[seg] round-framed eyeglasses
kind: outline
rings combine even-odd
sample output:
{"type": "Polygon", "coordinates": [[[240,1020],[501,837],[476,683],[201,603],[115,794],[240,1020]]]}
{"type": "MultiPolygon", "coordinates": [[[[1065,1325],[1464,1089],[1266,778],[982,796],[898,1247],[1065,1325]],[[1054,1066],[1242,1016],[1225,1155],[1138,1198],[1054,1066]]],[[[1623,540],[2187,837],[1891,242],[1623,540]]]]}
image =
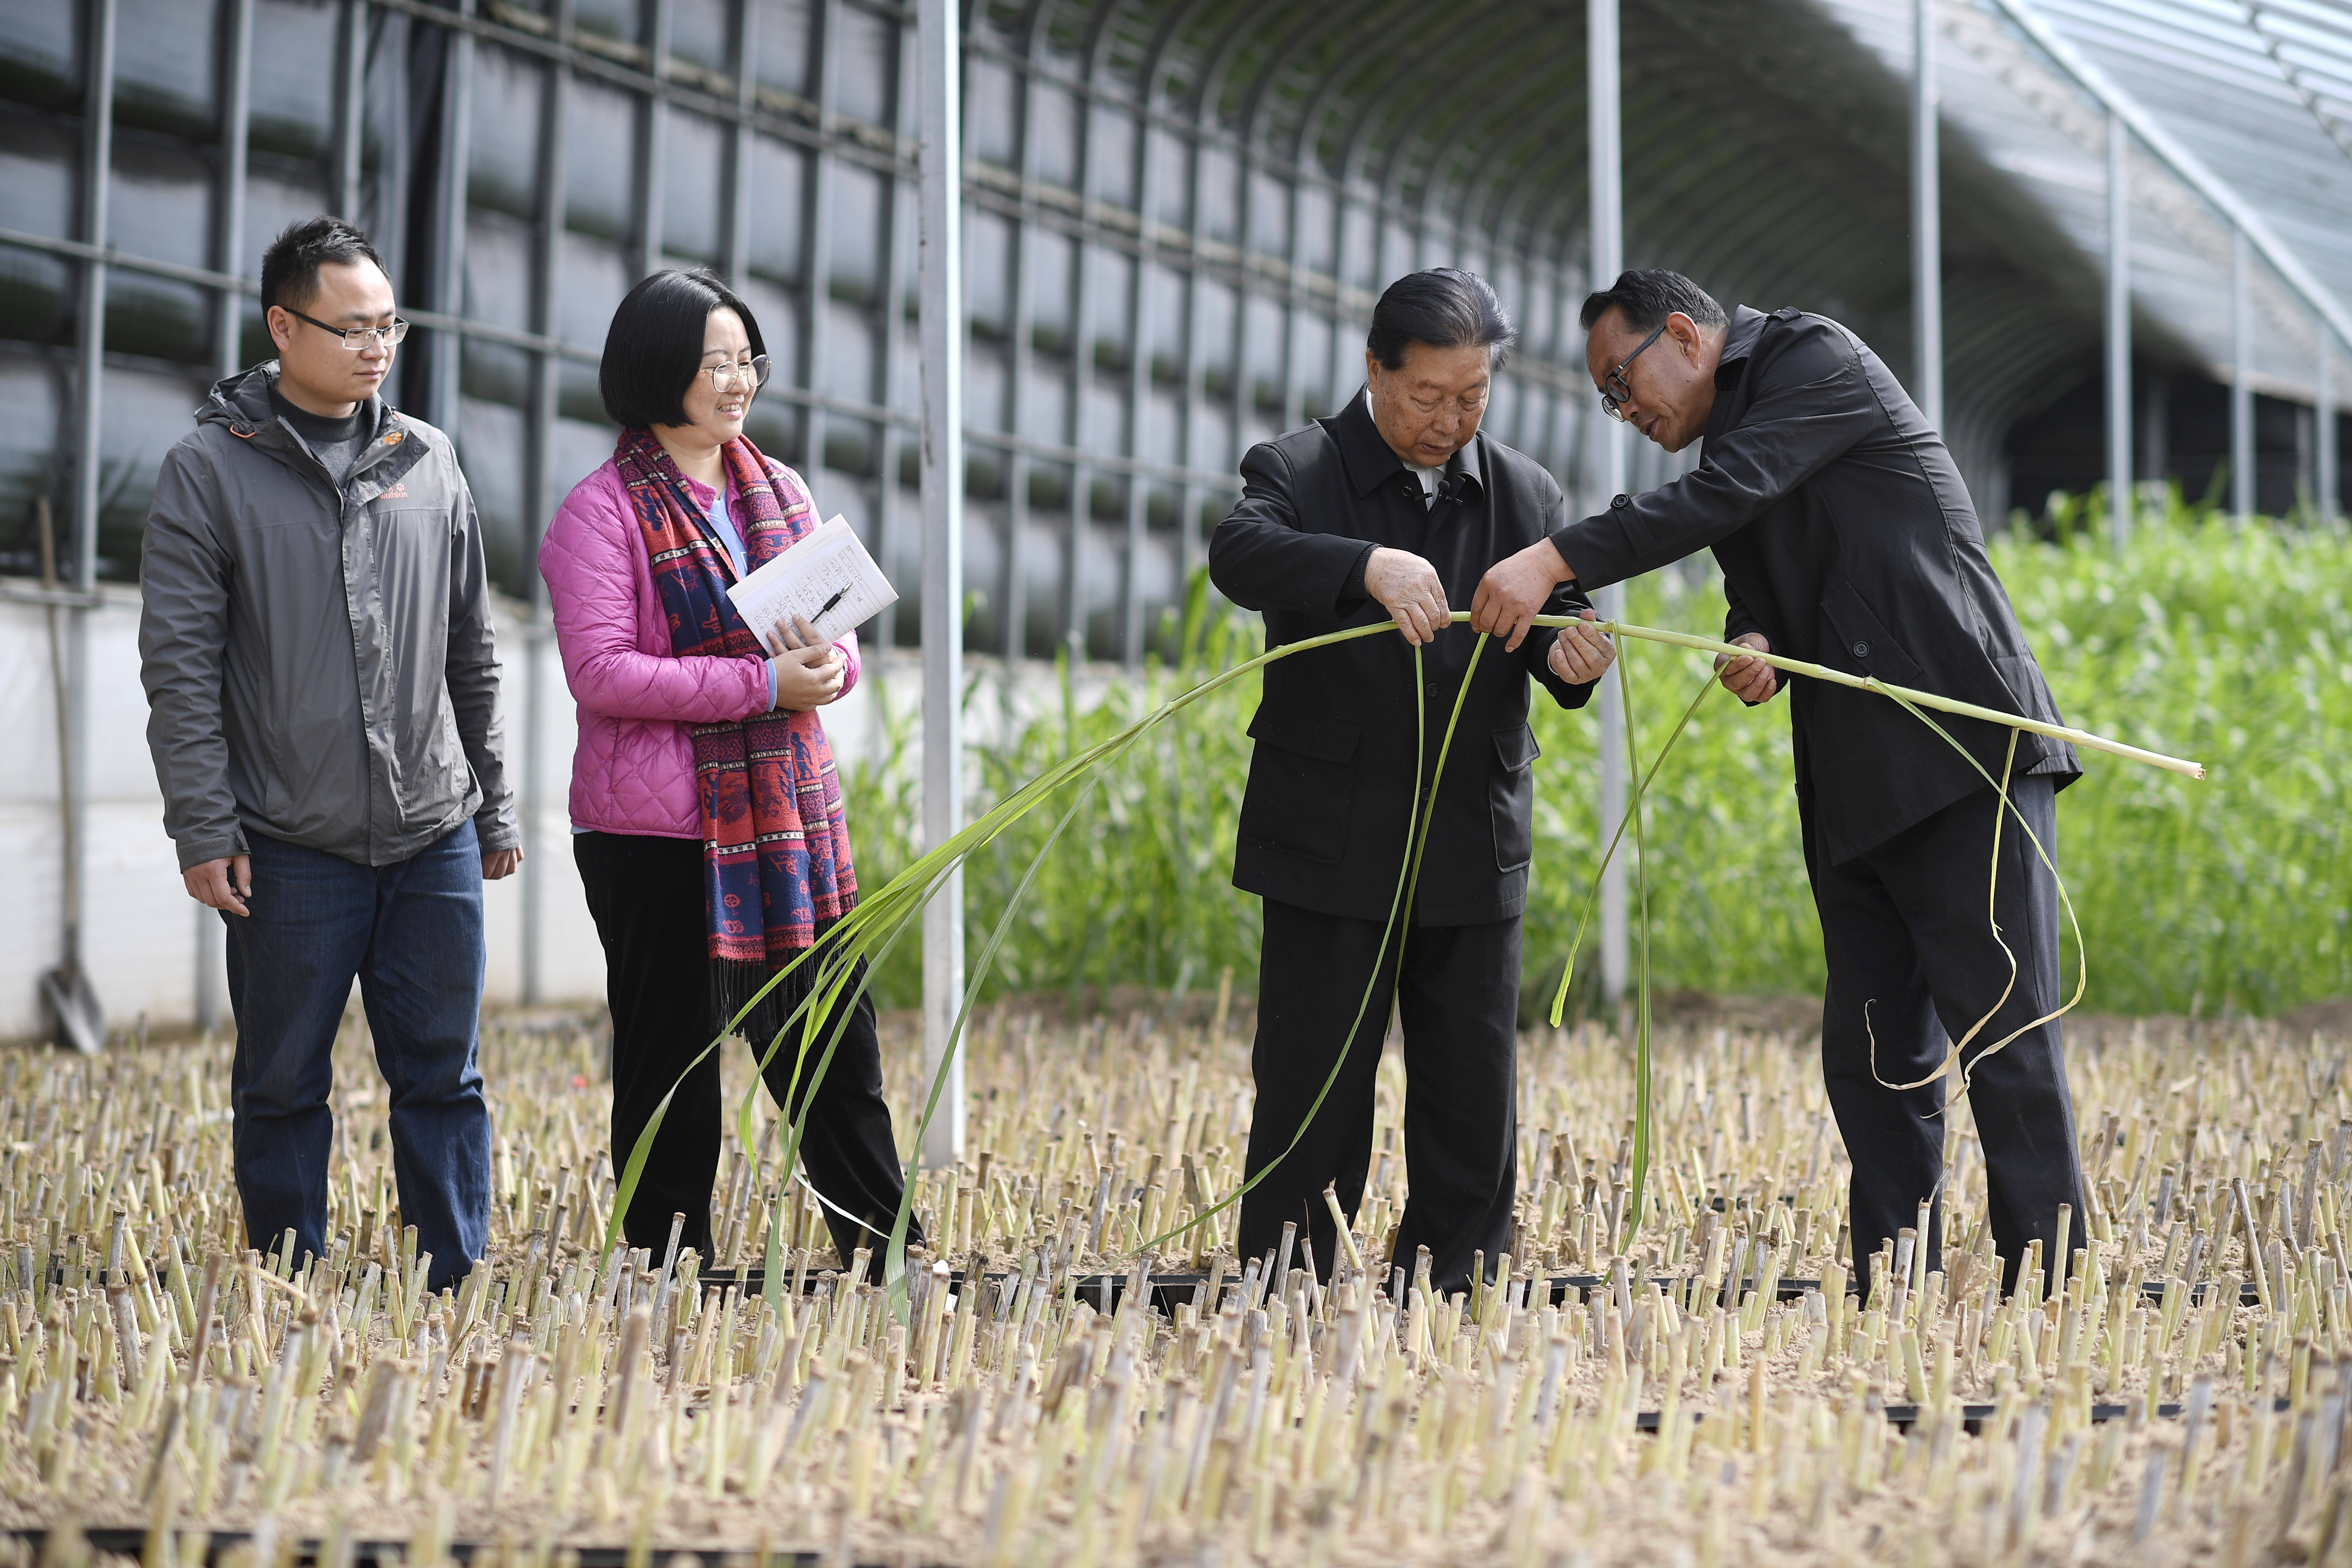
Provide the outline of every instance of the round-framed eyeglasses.
{"type": "Polygon", "coordinates": [[[379,342],[388,348],[400,343],[409,332],[410,322],[396,317],[390,324],[380,326],[341,328],[282,305],[290,316],[341,338],[348,350],[356,353],[379,342]]]}
{"type": "Polygon", "coordinates": [[[1662,322],[1625,359],[1609,372],[1603,379],[1601,400],[1604,410],[1612,418],[1622,422],[1628,417],[1621,405],[1622,402],[1631,400],[1633,395],[1624,375],[1625,370],[1664,332],[1665,323],[1662,322]]]}
{"type": "Polygon", "coordinates": [[[715,392],[721,394],[740,389],[755,390],[764,385],[770,377],[772,364],[769,356],[762,354],[745,362],[731,362],[701,367],[702,373],[709,376],[715,392]]]}

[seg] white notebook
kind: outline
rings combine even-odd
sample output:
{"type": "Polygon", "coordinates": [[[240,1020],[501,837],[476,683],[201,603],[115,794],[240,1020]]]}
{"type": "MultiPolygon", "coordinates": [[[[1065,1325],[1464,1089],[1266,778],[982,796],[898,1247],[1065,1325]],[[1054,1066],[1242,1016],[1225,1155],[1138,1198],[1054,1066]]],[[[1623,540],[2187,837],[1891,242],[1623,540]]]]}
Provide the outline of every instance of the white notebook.
{"type": "Polygon", "coordinates": [[[777,622],[805,616],[825,641],[835,641],[897,600],[898,596],[845,520],[838,513],[730,587],[728,595],[749,626],[772,652],[783,651],[773,632],[777,622]]]}

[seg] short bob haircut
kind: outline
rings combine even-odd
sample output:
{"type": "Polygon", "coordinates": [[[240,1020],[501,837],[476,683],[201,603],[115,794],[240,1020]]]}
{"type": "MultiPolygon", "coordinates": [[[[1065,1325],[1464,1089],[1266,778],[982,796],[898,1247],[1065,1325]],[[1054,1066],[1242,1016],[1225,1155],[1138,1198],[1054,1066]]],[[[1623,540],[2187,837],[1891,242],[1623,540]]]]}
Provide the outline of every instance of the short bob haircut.
{"type": "Polygon", "coordinates": [[[1436,268],[1408,274],[1391,282],[1375,305],[1366,348],[1387,371],[1402,370],[1412,342],[1418,342],[1441,350],[1481,346],[1490,350],[1490,370],[1499,370],[1517,340],[1517,331],[1491,287],[1477,275],[1448,268],[1436,268]]]}
{"type": "Polygon", "coordinates": [[[608,417],[625,430],[688,423],[683,399],[701,367],[707,319],[720,307],[733,310],[743,323],[753,355],[766,354],[761,330],[750,308],[718,275],[707,268],[661,270],[644,279],[625,297],[612,319],[600,363],[599,391],[608,417]]]}

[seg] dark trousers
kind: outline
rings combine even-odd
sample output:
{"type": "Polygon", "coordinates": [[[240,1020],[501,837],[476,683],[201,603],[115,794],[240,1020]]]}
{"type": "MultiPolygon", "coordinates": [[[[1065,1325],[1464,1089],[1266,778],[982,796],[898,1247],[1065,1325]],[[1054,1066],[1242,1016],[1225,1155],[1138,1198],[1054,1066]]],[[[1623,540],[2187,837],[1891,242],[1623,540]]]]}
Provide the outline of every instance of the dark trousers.
{"type": "Polygon", "coordinates": [[[1401,1020],[1408,1088],[1403,1129],[1409,1194],[1392,1259],[1411,1271],[1420,1246],[1431,1248],[1433,1282],[1444,1292],[1467,1289],[1475,1252],[1483,1251],[1488,1271],[1511,1243],[1516,1176],[1516,1020],[1520,968],[1521,920],[1460,927],[1414,927],[1381,959],[1381,922],[1326,915],[1265,900],[1258,1018],[1252,1059],[1256,1095],[1245,1167],[1252,1175],[1271,1163],[1274,1171],[1243,1200],[1239,1234],[1244,1258],[1278,1247],[1284,1222],[1296,1222],[1313,1246],[1316,1268],[1328,1279],[1339,1239],[1322,1192],[1334,1182],[1341,1206],[1352,1220],[1358,1210],[1371,1158],[1375,1079],[1393,998],[1401,1020]],[[1310,1123],[1308,1118],[1372,976],[1377,957],[1381,972],[1336,1081],[1310,1123]]]}
{"type": "MultiPolygon", "coordinates": [[[[2007,1288],[2013,1289],[2027,1242],[2041,1239],[2047,1282],[2059,1279],[2066,1259],[2053,1257],[2058,1205],[2073,1205],[2069,1248],[2085,1245],[2084,1184],[2058,1023],[2041,1024],[1989,1056],[1985,1047],[2062,1005],[2058,884],[2011,815],[2001,826],[1998,879],[1992,877],[1996,795],[1988,787],[1842,865],[1828,865],[1807,809],[1807,861],[1823,931],[1828,973],[1822,1040],[1827,1091],[1853,1165],[1851,1205],[1856,1288],[1867,1290],[1869,1261],[1882,1240],[1916,1223],[1918,1203],[1937,1197],[1927,1243],[1928,1269],[1938,1268],[1948,1079],[1902,1090],[1888,1087],[1925,1078],[2011,986],[2011,953],[2015,957],[2015,984],[1967,1047],[1968,1098],[1985,1158],[1990,1223],[2007,1288]],[[1988,879],[1996,890],[1989,919],[1988,879]]],[[[2056,858],[2054,785],[2046,776],[2014,780],[2011,797],[2050,856],[2056,858]]]]}
{"type": "Polygon", "coordinates": [[[492,1129],[478,1064],[478,1030],[484,976],[481,859],[476,829],[469,820],[405,861],[369,868],[320,850],[248,834],[253,891],[247,917],[226,912],[227,992],[237,1029],[231,1079],[234,1169],[250,1245],[268,1251],[293,1230],[296,1259],[327,1253],[328,1166],[333,1138],[331,1047],[356,977],[387,1095],[401,1220],[417,1228],[419,1251],[432,1255],[427,1284],[436,1290],[463,1278],[488,1247],[492,1129]]]}
{"type": "MultiPolygon", "coordinates": [[[[725,1115],[718,1053],[688,1068],[728,1019],[714,1001],[706,933],[703,854],[699,840],[586,832],[573,836],[575,858],[607,961],[607,995],[614,1026],[612,1154],[616,1169],[625,1166],[663,1096],[677,1087],[623,1222],[627,1245],[663,1254],[674,1213],[687,1216],[679,1245],[712,1258],[709,1210],[725,1115]]],[[[903,1179],[884,1092],[879,1045],[861,960],[855,1005],[828,1068],[811,1090],[814,1069],[838,1016],[821,1032],[793,1085],[803,1026],[795,1023],[762,1074],[769,1090],[789,1116],[808,1103],[800,1168],[824,1203],[825,1219],[845,1268],[859,1247],[882,1247],[902,1197],[903,1179]]],[[[805,996],[817,961],[810,961],[776,988],[782,1019],[805,996]]],[[[768,1050],[771,1036],[750,1041],[755,1060],[768,1050]]],[[[910,1227],[909,1245],[921,1241],[920,1227],[910,1227]]]]}

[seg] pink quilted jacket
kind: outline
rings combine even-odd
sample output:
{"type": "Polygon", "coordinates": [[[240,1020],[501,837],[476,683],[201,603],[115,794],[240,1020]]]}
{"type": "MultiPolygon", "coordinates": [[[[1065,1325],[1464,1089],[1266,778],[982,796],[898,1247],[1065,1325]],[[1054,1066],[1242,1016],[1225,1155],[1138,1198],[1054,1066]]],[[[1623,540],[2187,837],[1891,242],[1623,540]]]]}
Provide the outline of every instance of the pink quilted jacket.
{"type": "MultiPolygon", "coordinates": [[[[550,522],[539,555],[568,684],[578,705],[578,737],[570,796],[570,817],[576,829],[700,839],[701,830],[689,724],[741,719],[769,709],[770,678],[764,658],[674,658],[666,617],[654,588],[644,539],[614,463],[609,459],[573,489],[550,522]]],[[[857,679],[861,659],[854,632],[838,643],[846,657],[845,694],[857,679]]],[[[779,500],[788,506],[805,489],[797,474],[780,466],[779,500]]],[[[689,479],[698,503],[708,508],[715,492],[689,479]]]]}

